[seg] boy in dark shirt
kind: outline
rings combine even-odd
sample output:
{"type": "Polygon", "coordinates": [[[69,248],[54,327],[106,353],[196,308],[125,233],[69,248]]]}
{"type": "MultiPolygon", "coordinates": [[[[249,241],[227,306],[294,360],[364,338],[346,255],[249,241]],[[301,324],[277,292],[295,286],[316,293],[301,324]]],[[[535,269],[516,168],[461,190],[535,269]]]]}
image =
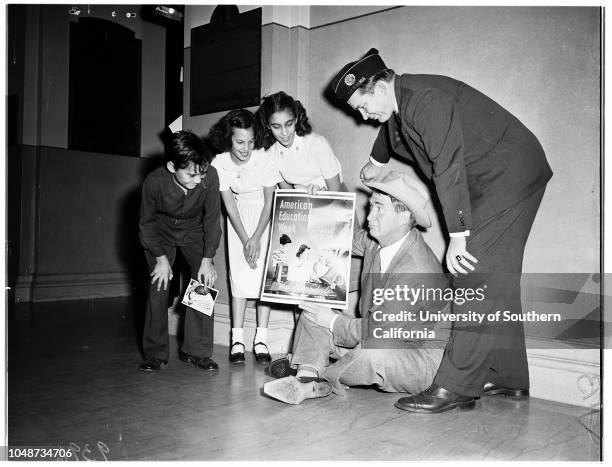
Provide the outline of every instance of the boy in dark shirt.
{"type": "MultiPolygon", "coordinates": [[[[172,275],[172,268],[178,247],[190,266],[191,276],[209,286],[214,285],[217,275],[212,262],[221,237],[219,181],[216,169],[209,164],[211,159],[202,142],[196,135],[188,131],[179,131],[174,134],[170,143],[166,165],[155,170],[148,175],[143,184],[139,226],[141,242],[144,248],[152,279],[149,288],[143,337],[143,348],[145,359],[139,369],[143,371],[157,371],[167,363],[169,354],[168,316],[168,288],[172,275]]],[[[184,341],[178,357],[183,361],[194,364],[201,369],[212,370],[219,368],[212,358],[214,318],[187,307],[184,332],[184,341]]]]}

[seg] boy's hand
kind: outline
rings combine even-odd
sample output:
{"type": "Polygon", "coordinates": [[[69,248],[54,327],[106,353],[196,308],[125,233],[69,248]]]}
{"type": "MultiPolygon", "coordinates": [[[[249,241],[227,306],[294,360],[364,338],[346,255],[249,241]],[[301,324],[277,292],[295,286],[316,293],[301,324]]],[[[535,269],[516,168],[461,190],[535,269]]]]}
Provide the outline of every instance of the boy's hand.
{"type": "Polygon", "coordinates": [[[156,264],[153,270],[150,275],[152,277],[151,284],[155,284],[157,281],[157,291],[160,291],[162,284],[165,291],[166,290],[173,276],[172,268],[166,256],[162,254],[162,256],[156,258],[156,264]]]}
{"type": "Polygon", "coordinates": [[[203,258],[197,276],[199,281],[208,287],[212,287],[217,278],[217,274],[215,270],[212,258],[203,258]]]}

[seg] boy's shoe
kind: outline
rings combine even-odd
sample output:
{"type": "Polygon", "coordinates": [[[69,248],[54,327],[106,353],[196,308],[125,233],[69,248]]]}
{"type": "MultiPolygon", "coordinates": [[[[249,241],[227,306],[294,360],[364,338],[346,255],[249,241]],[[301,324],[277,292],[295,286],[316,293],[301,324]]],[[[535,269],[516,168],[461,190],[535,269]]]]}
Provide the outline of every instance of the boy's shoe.
{"type": "Polygon", "coordinates": [[[219,368],[217,363],[209,357],[205,357],[200,359],[196,362],[196,367],[203,370],[216,370],[219,368]]]}
{"type": "Polygon", "coordinates": [[[142,371],[149,372],[160,371],[162,367],[162,365],[165,366],[166,362],[160,359],[154,358],[150,359],[149,359],[144,362],[139,366],[139,370],[142,371]]]}
{"type": "Polygon", "coordinates": [[[182,351],[179,351],[178,356],[179,356],[179,360],[186,363],[195,364],[197,363],[198,358],[182,351]]]}
{"type": "Polygon", "coordinates": [[[215,370],[219,368],[217,363],[212,360],[212,358],[208,357],[199,358],[181,351],[179,351],[179,359],[186,363],[194,364],[198,368],[205,370],[215,370]]]}

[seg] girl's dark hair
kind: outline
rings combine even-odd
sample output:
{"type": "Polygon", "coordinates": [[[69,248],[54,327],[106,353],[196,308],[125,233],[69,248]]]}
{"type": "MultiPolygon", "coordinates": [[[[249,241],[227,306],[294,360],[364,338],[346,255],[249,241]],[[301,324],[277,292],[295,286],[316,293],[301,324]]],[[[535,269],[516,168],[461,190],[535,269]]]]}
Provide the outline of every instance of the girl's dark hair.
{"type": "Polygon", "coordinates": [[[245,109],[239,109],[231,111],[220,119],[210,130],[207,138],[210,144],[216,149],[221,152],[225,152],[230,150],[232,146],[232,134],[234,128],[246,129],[253,128],[255,141],[254,148],[258,149],[262,147],[262,141],[263,137],[261,127],[258,120],[253,113],[245,109]]]}
{"type": "Polygon", "coordinates": [[[265,97],[256,113],[258,119],[263,130],[264,136],[264,148],[267,149],[274,144],[275,140],[274,136],[271,131],[269,125],[269,121],[274,113],[286,110],[292,113],[296,120],[295,124],[296,132],[300,137],[311,133],[312,128],[308,120],[306,111],[299,100],[295,99],[291,96],[282,91],[265,97]]]}
{"type": "Polygon", "coordinates": [[[188,167],[192,163],[197,167],[206,167],[213,157],[205,146],[202,140],[192,132],[188,130],[181,130],[173,134],[170,138],[167,145],[166,159],[174,165],[175,169],[183,169],[188,167]]]}
{"type": "Polygon", "coordinates": [[[301,257],[302,253],[306,250],[311,248],[308,245],[304,244],[303,244],[299,247],[297,254],[296,252],[296,257],[301,257]]]}
{"type": "Polygon", "coordinates": [[[395,75],[394,70],[390,69],[384,69],[369,78],[360,85],[357,89],[362,95],[373,92],[374,87],[376,83],[381,80],[386,82],[390,82],[395,75]]]}
{"type": "Polygon", "coordinates": [[[292,242],[290,237],[286,234],[282,234],[282,235],[279,240],[281,245],[284,245],[292,242]]]}

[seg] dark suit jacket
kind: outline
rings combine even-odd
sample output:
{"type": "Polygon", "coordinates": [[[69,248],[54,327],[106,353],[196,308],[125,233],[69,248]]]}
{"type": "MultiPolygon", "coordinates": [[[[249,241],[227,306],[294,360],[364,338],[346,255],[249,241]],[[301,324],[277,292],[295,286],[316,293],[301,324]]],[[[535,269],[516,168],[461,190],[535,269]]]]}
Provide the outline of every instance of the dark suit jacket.
{"type": "MultiPolygon", "coordinates": [[[[397,285],[418,288],[422,286],[443,289],[449,285],[440,263],[417,229],[413,229],[406,238],[383,275],[371,274],[373,258],[379,244],[369,236],[367,230],[359,229],[354,234],[352,250],[353,255],[363,256],[363,267],[361,275],[361,287],[359,305],[359,312],[362,318],[351,318],[340,314],[333,325],[334,342],[343,347],[351,348],[362,342],[363,321],[371,320],[371,313],[376,310],[396,311],[401,309],[417,311],[421,309],[448,309],[447,304],[424,300],[417,301],[414,305],[404,302],[386,302],[379,306],[373,304],[373,287],[394,289],[397,285]],[[382,278],[381,282],[375,285],[376,276],[382,278]]],[[[446,322],[435,326],[427,325],[428,329],[435,330],[436,338],[427,341],[426,346],[443,350],[448,337],[450,325],[446,322]]],[[[382,327],[400,325],[405,329],[412,327],[422,329],[423,323],[419,322],[409,323],[382,323],[369,321],[364,325],[372,327],[382,327]]]]}
{"type": "Polygon", "coordinates": [[[391,150],[403,158],[416,163],[426,177],[433,179],[449,232],[460,232],[474,227],[486,219],[512,206],[543,187],[553,175],[543,150],[537,139],[517,118],[491,99],[462,82],[445,76],[404,74],[395,78],[395,90],[399,115],[393,117],[381,128],[371,153],[373,159],[385,163],[389,160],[391,150]]]}

